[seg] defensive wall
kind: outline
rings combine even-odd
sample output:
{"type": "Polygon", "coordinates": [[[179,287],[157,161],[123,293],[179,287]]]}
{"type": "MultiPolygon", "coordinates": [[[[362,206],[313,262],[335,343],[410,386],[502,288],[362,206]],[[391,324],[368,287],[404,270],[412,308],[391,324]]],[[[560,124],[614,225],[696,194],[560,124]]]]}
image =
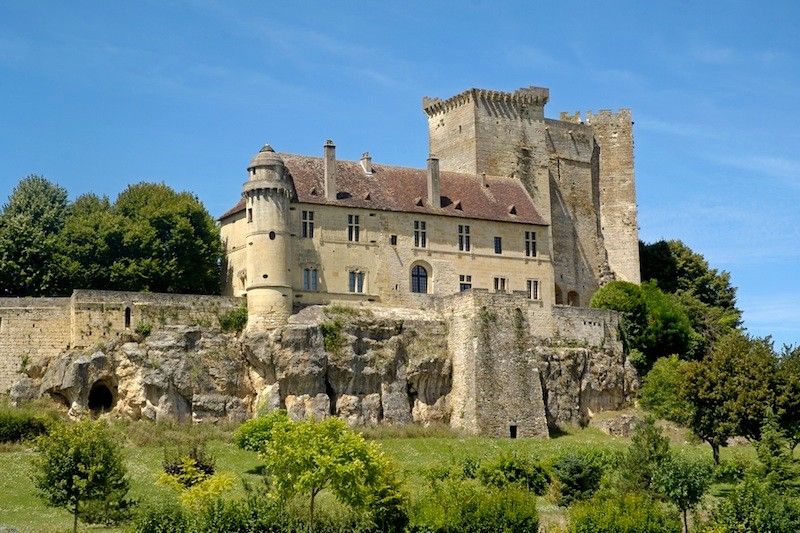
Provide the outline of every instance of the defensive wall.
{"type": "Polygon", "coordinates": [[[109,340],[113,340],[140,327],[174,324],[216,326],[220,314],[244,304],[244,298],[233,297],[111,291],[75,290],[71,297],[53,298],[0,298],[0,393],[5,392],[21,375],[19,370],[56,356],[67,349],[88,347],[109,340]]]}

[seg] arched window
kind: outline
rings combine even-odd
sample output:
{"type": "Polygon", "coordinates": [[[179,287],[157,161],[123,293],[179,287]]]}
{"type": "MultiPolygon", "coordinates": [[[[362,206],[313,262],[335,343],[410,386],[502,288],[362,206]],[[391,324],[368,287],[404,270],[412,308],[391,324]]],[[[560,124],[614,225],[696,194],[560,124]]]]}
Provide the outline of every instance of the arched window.
{"type": "Polygon", "coordinates": [[[131,327],[131,311],[130,307],[126,307],[124,313],[124,320],[125,328],[128,329],[131,327]]]}
{"type": "Polygon", "coordinates": [[[428,293],[428,271],[421,265],[415,265],[411,271],[411,290],[415,293],[428,293]]]}

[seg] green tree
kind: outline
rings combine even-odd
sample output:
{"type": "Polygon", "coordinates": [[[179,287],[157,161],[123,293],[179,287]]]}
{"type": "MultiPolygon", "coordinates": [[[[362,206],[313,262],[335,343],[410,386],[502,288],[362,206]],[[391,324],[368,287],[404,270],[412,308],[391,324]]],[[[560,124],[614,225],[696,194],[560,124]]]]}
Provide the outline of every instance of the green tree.
{"type": "Polygon", "coordinates": [[[41,176],[31,175],[18,183],[0,212],[0,296],[36,296],[62,294],[65,290],[64,281],[54,261],[58,248],[58,236],[68,212],[67,190],[41,176]]]}
{"type": "Polygon", "coordinates": [[[388,500],[386,490],[390,484],[387,479],[388,463],[375,444],[366,442],[361,435],[349,429],[341,419],[329,418],[319,422],[310,420],[294,422],[285,417],[280,421],[276,421],[270,428],[261,453],[276,496],[282,500],[299,493],[309,497],[309,531],[313,531],[316,498],[324,490],[330,491],[336,499],[356,509],[369,509],[375,506],[375,497],[379,496],[382,502],[382,512],[387,513],[385,505],[388,500]]]}
{"type": "Polygon", "coordinates": [[[785,345],[779,358],[778,362],[776,412],[781,426],[785,431],[793,450],[800,442],[800,345],[795,346],[785,345]]]}
{"type": "Polygon", "coordinates": [[[207,294],[218,293],[220,278],[221,243],[218,229],[214,220],[196,197],[186,192],[178,193],[164,184],[140,183],[130,186],[119,195],[112,209],[112,214],[120,217],[122,228],[122,251],[114,260],[111,266],[111,284],[115,289],[139,291],[203,293],[207,294]]]}
{"type": "Polygon", "coordinates": [[[592,296],[590,307],[615,310],[621,313],[621,336],[627,350],[641,348],[641,338],[647,326],[647,309],[641,287],[633,283],[622,281],[613,281],[602,287],[592,296]]]}
{"type": "Polygon", "coordinates": [[[706,461],[687,457],[681,455],[671,454],[669,458],[662,462],[655,471],[653,480],[655,489],[681,511],[684,527],[684,532],[688,533],[688,512],[698,505],[709,488],[712,477],[712,468],[706,461]]]}
{"type": "Polygon", "coordinates": [[[93,194],[79,196],[72,205],[59,236],[59,252],[58,263],[69,283],[69,287],[91,289],[114,289],[111,279],[111,268],[115,260],[121,257],[124,252],[122,247],[124,219],[112,213],[110,201],[105,197],[99,197],[93,194]]]}
{"type": "Polygon", "coordinates": [[[711,268],[703,256],[693,251],[680,240],[663,240],[650,244],[640,243],[641,280],[646,281],[653,280],[664,291],[670,293],[682,292],[691,294],[707,305],[731,311],[737,323],[742,314],[736,307],[736,289],[731,285],[729,273],[711,268]]]}
{"type": "Polygon", "coordinates": [[[668,459],[670,454],[669,441],[660,428],[656,426],[653,417],[648,417],[635,426],[630,444],[622,460],[620,471],[621,475],[620,484],[627,491],[653,491],[653,480],[655,473],[662,463],[668,459]]]}
{"type": "Polygon", "coordinates": [[[680,359],[675,355],[658,359],[645,377],[639,393],[639,398],[641,406],[661,418],[675,422],[682,425],[688,425],[691,419],[691,413],[692,405],[687,401],[682,392],[685,388],[687,367],[689,363],[680,359]]]}
{"type": "Polygon", "coordinates": [[[684,396],[692,406],[690,426],[694,433],[712,446],[715,463],[719,464],[719,450],[731,436],[740,435],[755,441],[759,439],[762,419],[775,402],[775,377],[777,361],[769,339],[751,338],[736,329],[718,341],[711,353],[701,361],[693,362],[687,367],[684,396]]]}
{"type": "Polygon", "coordinates": [[[50,434],[39,439],[36,448],[37,453],[33,460],[34,466],[33,481],[41,495],[50,505],[67,508],[73,515],[73,531],[77,531],[77,523],[82,505],[88,502],[101,501],[108,504],[112,498],[118,503],[125,499],[129,485],[121,454],[103,423],[87,421],[75,424],[67,424],[53,429],[50,434]]]}
{"type": "Polygon", "coordinates": [[[779,425],[775,416],[771,413],[766,417],[762,427],[760,440],[755,444],[760,465],[760,476],[762,480],[779,492],[784,494],[797,492],[800,487],[800,465],[793,455],[792,447],[779,425]]]}

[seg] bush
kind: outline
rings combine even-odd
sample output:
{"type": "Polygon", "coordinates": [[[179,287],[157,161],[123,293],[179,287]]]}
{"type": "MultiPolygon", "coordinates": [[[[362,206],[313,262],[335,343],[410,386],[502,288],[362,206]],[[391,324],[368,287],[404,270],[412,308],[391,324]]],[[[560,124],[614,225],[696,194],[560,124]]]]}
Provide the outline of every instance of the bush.
{"type": "Polygon", "coordinates": [[[650,491],[652,487],[652,482],[656,471],[663,462],[669,459],[669,440],[663,434],[661,429],[655,425],[654,420],[649,417],[635,426],[630,445],[620,465],[620,484],[623,489],[634,491],[650,491]]]}
{"type": "Polygon", "coordinates": [[[679,519],[672,513],[667,512],[659,502],[644,495],[636,493],[619,494],[613,493],[601,493],[589,500],[575,504],[569,512],[569,533],[679,533],[682,529],[679,519]]]}
{"type": "Polygon", "coordinates": [[[552,466],[553,473],[558,482],[560,492],[559,505],[567,506],[577,500],[587,499],[595,493],[599,487],[603,473],[603,469],[594,458],[587,454],[569,453],[558,458],[552,466]]]}
{"type": "Polygon", "coordinates": [[[453,532],[486,533],[501,531],[538,532],[538,519],[535,494],[516,486],[500,489],[483,486],[475,480],[448,476],[440,480],[433,480],[429,492],[422,494],[415,510],[415,516],[409,531],[437,533],[453,532]]]}
{"type": "Polygon", "coordinates": [[[218,317],[221,329],[226,332],[241,332],[245,327],[247,323],[248,314],[246,306],[241,306],[237,308],[226,312],[218,317]]]}
{"type": "Polygon", "coordinates": [[[234,444],[241,449],[257,452],[262,451],[264,445],[270,438],[271,432],[276,423],[284,423],[289,419],[284,411],[274,411],[266,415],[258,417],[245,422],[235,431],[233,438],[234,444]]]}
{"type": "Polygon", "coordinates": [[[149,336],[152,331],[152,326],[150,322],[144,321],[140,321],[136,326],[134,331],[141,336],[145,337],[149,336]]]}
{"type": "Polygon", "coordinates": [[[12,442],[16,442],[30,439],[46,433],[49,425],[45,419],[33,413],[26,410],[2,406],[0,409],[0,443],[12,442]]]}
{"type": "Polygon", "coordinates": [[[163,469],[164,473],[172,477],[186,489],[200,483],[213,475],[215,471],[215,460],[211,455],[207,454],[202,446],[194,446],[185,453],[174,453],[170,455],[165,454],[165,458],[163,462],[163,469]]]}
{"type": "Polygon", "coordinates": [[[504,455],[481,466],[477,472],[478,479],[485,485],[492,487],[503,488],[511,484],[517,485],[538,495],[542,495],[546,492],[549,481],[549,476],[542,466],[527,460],[511,455],[504,455]]]}
{"type": "Polygon", "coordinates": [[[136,533],[183,533],[189,531],[190,521],[187,514],[180,505],[173,501],[168,501],[140,508],[134,517],[134,521],[132,531],[136,533]]]}
{"type": "Polygon", "coordinates": [[[716,530],[727,532],[751,532],[794,533],[800,530],[800,510],[795,500],[786,497],[779,492],[770,489],[768,485],[752,479],[748,479],[732,491],[719,507],[710,525],[716,530]]]}
{"type": "Polygon", "coordinates": [[[685,426],[690,423],[692,406],[682,395],[686,382],[686,374],[688,362],[680,360],[675,354],[670,356],[658,359],[647,374],[639,394],[641,406],[660,418],[672,421],[685,426]]]}
{"type": "Polygon", "coordinates": [[[721,460],[719,464],[715,466],[713,474],[715,483],[725,483],[734,484],[744,479],[747,474],[754,466],[753,462],[738,456],[732,458],[721,460]]]}

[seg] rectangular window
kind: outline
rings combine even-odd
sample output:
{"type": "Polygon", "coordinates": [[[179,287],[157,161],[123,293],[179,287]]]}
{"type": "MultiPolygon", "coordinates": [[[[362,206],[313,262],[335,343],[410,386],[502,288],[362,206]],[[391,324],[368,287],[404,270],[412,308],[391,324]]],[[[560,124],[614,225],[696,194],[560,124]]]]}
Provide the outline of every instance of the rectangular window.
{"type": "Polygon", "coordinates": [[[420,221],[414,220],[414,247],[427,248],[426,222],[425,221],[420,221]]]}
{"type": "Polygon", "coordinates": [[[472,288],[472,280],[471,275],[459,275],[459,289],[461,293],[472,288]]]}
{"type": "Polygon", "coordinates": [[[318,287],[318,274],[317,269],[312,267],[304,268],[303,277],[303,286],[304,290],[311,291],[317,291],[318,287]]]}
{"type": "Polygon", "coordinates": [[[495,277],[494,280],[494,291],[497,292],[506,292],[507,283],[507,279],[504,277],[495,277]]]}
{"type": "Polygon", "coordinates": [[[395,246],[397,245],[397,235],[390,235],[390,245],[395,246]]]}
{"type": "Polygon", "coordinates": [[[536,238],[536,231],[525,231],[525,255],[528,257],[537,257],[536,238]]]}
{"type": "Polygon", "coordinates": [[[305,209],[302,213],[302,222],[301,226],[302,232],[302,238],[314,238],[314,211],[305,211],[305,209]]]}
{"type": "Polygon", "coordinates": [[[359,242],[360,238],[359,215],[348,215],[348,241],[355,242],[359,242]]]}
{"type": "Polygon", "coordinates": [[[360,271],[349,271],[349,291],[352,293],[364,293],[364,273],[360,271]]]}
{"type": "Polygon", "coordinates": [[[253,210],[252,208],[248,208],[247,211],[247,222],[250,223],[253,221],[253,210]]]}
{"type": "Polygon", "coordinates": [[[494,253],[497,254],[501,254],[502,252],[502,241],[501,237],[494,237],[494,253]]]}
{"type": "Polygon", "coordinates": [[[533,300],[540,300],[540,289],[538,280],[527,280],[527,289],[529,298],[533,300]]]}
{"type": "Polygon", "coordinates": [[[471,251],[470,225],[458,225],[458,239],[459,251],[471,251]]]}

